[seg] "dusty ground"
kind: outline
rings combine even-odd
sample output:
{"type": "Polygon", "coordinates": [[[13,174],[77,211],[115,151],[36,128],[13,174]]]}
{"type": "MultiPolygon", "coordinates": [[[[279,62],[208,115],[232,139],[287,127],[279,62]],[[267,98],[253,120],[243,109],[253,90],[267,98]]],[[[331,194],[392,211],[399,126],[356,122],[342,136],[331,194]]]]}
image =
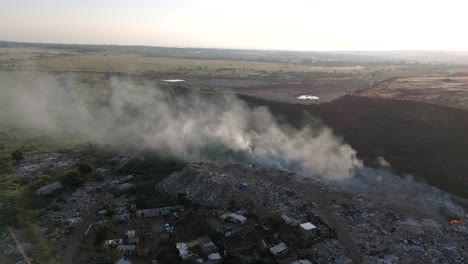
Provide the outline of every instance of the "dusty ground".
{"type": "Polygon", "coordinates": [[[468,77],[420,77],[416,78],[398,78],[385,81],[369,89],[362,90],[354,93],[358,95],[375,98],[405,100],[428,103],[468,110],[468,77]]]}
{"type": "Polygon", "coordinates": [[[366,88],[370,85],[370,80],[365,78],[320,78],[320,79],[292,82],[278,83],[266,85],[262,85],[247,87],[238,87],[230,89],[234,92],[262,98],[268,100],[279,101],[293,103],[314,103],[310,101],[297,99],[298,96],[303,95],[311,95],[320,97],[319,103],[331,101],[346,94],[348,94],[360,89],[366,88]]]}

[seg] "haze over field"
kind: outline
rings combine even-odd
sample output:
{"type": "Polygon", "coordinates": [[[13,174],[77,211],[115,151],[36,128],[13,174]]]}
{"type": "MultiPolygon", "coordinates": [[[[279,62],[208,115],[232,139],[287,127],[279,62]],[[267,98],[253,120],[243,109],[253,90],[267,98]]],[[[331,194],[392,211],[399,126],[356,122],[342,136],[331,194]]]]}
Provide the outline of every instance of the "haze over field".
{"type": "Polygon", "coordinates": [[[468,7],[467,1],[459,0],[436,1],[432,0],[420,0],[408,1],[398,0],[389,2],[365,0],[348,1],[344,0],[320,1],[295,0],[286,2],[282,1],[217,1],[213,0],[193,1],[139,1],[137,6],[134,1],[124,0],[82,1],[74,0],[70,1],[50,0],[39,1],[31,0],[4,0],[0,12],[0,38],[4,40],[57,43],[143,45],[187,47],[242,48],[300,50],[468,50],[468,36],[464,33],[464,27],[468,22],[465,11],[468,7]]]}

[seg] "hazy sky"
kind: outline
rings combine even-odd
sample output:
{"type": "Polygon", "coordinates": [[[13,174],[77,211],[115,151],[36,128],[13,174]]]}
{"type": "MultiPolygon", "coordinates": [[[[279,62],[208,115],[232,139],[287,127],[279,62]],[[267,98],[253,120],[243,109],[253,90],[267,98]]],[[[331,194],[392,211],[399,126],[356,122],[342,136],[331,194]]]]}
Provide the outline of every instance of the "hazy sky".
{"type": "Polygon", "coordinates": [[[252,48],[267,49],[306,50],[404,50],[412,49],[425,50],[468,50],[468,36],[467,32],[468,20],[468,2],[464,0],[298,0],[275,1],[269,0],[233,0],[229,1],[215,0],[151,0],[0,0],[0,40],[65,43],[142,45],[190,47],[252,48]]]}

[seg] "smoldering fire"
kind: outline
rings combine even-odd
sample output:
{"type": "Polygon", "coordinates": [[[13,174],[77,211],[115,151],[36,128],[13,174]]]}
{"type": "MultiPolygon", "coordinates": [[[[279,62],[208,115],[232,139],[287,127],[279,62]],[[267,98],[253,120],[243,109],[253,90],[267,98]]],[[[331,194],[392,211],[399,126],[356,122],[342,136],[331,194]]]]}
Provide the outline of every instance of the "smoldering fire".
{"type": "Polygon", "coordinates": [[[161,153],[188,161],[211,160],[233,162],[247,162],[296,172],[303,175],[316,176],[334,180],[349,178],[363,165],[356,157],[356,152],[333,135],[330,129],[323,127],[318,129],[307,127],[296,129],[279,124],[267,109],[261,107],[251,108],[233,95],[203,95],[192,92],[175,90],[153,86],[137,85],[131,81],[114,78],[110,80],[110,95],[106,103],[97,106],[84,103],[71,87],[72,79],[62,83],[51,77],[35,80],[35,87],[16,87],[11,94],[12,104],[20,118],[21,122],[42,127],[51,133],[79,133],[98,143],[150,148],[161,153]]]}

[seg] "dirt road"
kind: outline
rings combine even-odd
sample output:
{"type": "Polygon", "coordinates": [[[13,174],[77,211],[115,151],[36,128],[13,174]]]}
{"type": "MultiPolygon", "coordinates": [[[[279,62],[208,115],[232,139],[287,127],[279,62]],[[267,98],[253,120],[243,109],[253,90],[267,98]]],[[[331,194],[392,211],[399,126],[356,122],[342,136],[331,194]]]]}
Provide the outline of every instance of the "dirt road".
{"type": "Polygon", "coordinates": [[[89,226],[94,222],[95,218],[95,213],[99,208],[103,206],[104,200],[105,195],[102,193],[96,196],[95,202],[90,208],[88,213],[84,216],[83,220],[72,233],[67,236],[64,242],[65,247],[63,253],[63,263],[68,264],[76,263],[77,259],[75,257],[79,251],[81,242],[85,237],[85,233],[89,226]]]}

